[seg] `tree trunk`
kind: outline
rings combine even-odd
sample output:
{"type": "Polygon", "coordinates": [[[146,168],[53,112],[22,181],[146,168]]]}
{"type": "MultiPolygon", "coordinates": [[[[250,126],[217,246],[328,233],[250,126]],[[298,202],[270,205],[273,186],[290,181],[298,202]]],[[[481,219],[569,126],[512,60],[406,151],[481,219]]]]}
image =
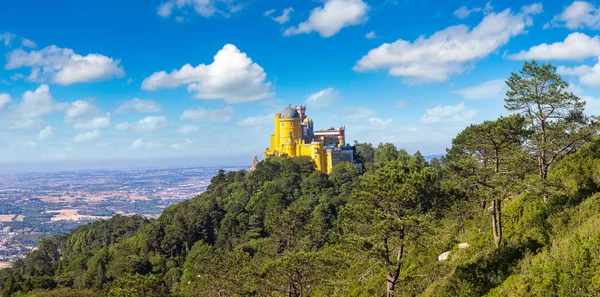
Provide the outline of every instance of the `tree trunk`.
{"type": "Polygon", "coordinates": [[[405,235],[403,226],[400,231],[400,237],[401,243],[398,249],[396,260],[396,264],[393,270],[388,272],[387,279],[387,290],[386,297],[392,297],[398,280],[404,252],[404,239],[405,235]]]}
{"type": "Polygon", "coordinates": [[[496,249],[499,249],[502,238],[502,233],[501,210],[501,200],[497,200],[495,199],[493,200],[492,201],[492,226],[494,238],[496,249]]]}

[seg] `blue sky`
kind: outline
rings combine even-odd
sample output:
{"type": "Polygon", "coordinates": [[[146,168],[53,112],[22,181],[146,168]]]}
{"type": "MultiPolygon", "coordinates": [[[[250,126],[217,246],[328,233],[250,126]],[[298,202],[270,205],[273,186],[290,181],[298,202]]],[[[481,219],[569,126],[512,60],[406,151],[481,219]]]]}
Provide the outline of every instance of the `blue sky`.
{"type": "Polygon", "coordinates": [[[307,113],[317,128],[347,125],[348,142],[391,142],[411,152],[419,150],[424,154],[444,153],[452,138],[466,126],[503,115],[504,80],[526,60],[551,61],[571,86],[572,91],[586,100],[589,114],[599,114],[600,57],[600,8],[596,2],[448,1],[336,0],[314,1],[218,0],[120,1],[43,1],[23,0],[0,3],[0,51],[4,58],[0,72],[0,163],[18,168],[24,164],[49,164],[58,169],[75,163],[109,167],[136,161],[145,164],[168,164],[170,159],[179,164],[212,165],[246,164],[255,155],[262,156],[272,130],[272,114],[291,104],[308,104],[307,113]]]}

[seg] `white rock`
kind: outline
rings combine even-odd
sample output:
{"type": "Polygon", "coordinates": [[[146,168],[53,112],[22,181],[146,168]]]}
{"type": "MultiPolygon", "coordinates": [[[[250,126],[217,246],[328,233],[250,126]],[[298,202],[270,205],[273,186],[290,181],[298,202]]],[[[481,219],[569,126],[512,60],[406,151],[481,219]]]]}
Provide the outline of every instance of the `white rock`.
{"type": "Polygon", "coordinates": [[[450,253],[450,251],[447,251],[443,253],[438,256],[438,261],[443,261],[447,260],[450,253]]]}
{"type": "Polygon", "coordinates": [[[463,249],[468,248],[470,245],[469,244],[465,242],[466,243],[462,243],[458,244],[458,248],[463,249]]]}

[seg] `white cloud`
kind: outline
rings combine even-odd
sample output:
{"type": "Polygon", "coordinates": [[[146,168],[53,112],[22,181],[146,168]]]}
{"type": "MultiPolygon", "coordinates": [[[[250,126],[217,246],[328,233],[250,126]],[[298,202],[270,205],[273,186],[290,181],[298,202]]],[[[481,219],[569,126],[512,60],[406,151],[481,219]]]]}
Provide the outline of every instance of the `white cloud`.
{"type": "Polygon", "coordinates": [[[586,96],[581,96],[582,99],[586,102],[585,109],[585,113],[591,116],[599,116],[600,114],[600,99],[594,98],[596,97],[586,96]]]}
{"type": "Polygon", "coordinates": [[[137,98],[133,99],[125,102],[119,106],[115,112],[117,114],[122,114],[134,112],[143,113],[148,113],[159,112],[162,110],[162,106],[156,102],[151,100],[144,100],[137,98]]]}
{"type": "Polygon", "coordinates": [[[41,141],[47,139],[53,133],[53,129],[51,126],[47,126],[41,130],[38,134],[37,139],[41,141]]]}
{"type": "Polygon", "coordinates": [[[554,16],[551,22],[544,25],[544,28],[557,27],[565,27],[572,30],[589,28],[590,29],[600,29],[600,9],[590,3],[583,1],[575,1],[563,10],[561,14],[554,16]]]}
{"type": "Polygon", "coordinates": [[[180,118],[182,120],[187,120],[199,122],[228,122],[236,113],[232,107],[228,106],[221,109],[207,109],[203,108],[193,109],[185,109],[180,118]]]}
{"type": "Polygon", "coordinates": [[[317,110],[326,108],[330,106],[341,98],[338,91],[330,87],[308,96],[306,101],[306,105],[317,110]]]}
{"type": "Polygon", "coordinates": [[[460,104],[453,106],[443,106],[439,105],[431,109],[427,109],[425,114],[422,117],[420,122],[424,124],[445,123],[468,123],[473,120],[477,113],[475,109],[468,109],[464,102],[461,102],[460,104]]]}
{"type": "Polygon", "coordinates": [[[183,135],[187,135],[191,134],[196,133],[199,131],[199,127],[195,125],[185,125],[178,129],[178,132],[183,135]]]}
{"type": "Polygon", "coordinates": [[[563,42],[558,42],[550,44],[545,43],[532,47],[526,51],[522,51],[516,54],[508,56],[510,59],[519,60],[529,60],[533,59],[548,60],[581,60],[589,57],[600,56],[600,36],[591,37],[583,33],[574,32],[568,35],[563,42]]]}
{"type": "Polygon", "coordinates": [[[327,0],[322,7],[318,7],[313,9],[310,14],[309,19],[301,23],[297,26],[290,27],[284,31],[284,35],[287,36],[306,33],[310,33],[314,31],[318,32],[323,37],[328,38],[338,33],[343,28],[364,23],[369,19],[367,15],[369,7],[363,0],[327,0]]]}
{"type": "Polygon", "coordinates": [[[358,61],[354,67],[354,71],[365,71],[379,69],[388,69],[390,75],[405,77],[414,82],[441,82],[447,80],[451,74],[460,73],[466,68],[465,64],[484,58],[494,52],[507,43],[513,37],[525,33],[525,28],[532,25],[531,15],[542,11],[541,3],[528,6],[524,6],[520,12],[514,14],[509,8],[499,13],[489,12],[478,25],[471,29],[465,25],[450,26],[428,37],[422,36],[411,42],[400,39],[392,43],[386,43],[372,50],[358,61]]]}
{"type": "Polygon", "coordinates": [[[451,92],[451,93],[459,95],[469,100],[472,99],[492,99],[499,98],[503,97],[507,89],[506,83],[504,79],[499,79],[486,82],[475,86],[457,90],[451,92]]]}
{"type": "Polygon", "coordinates": [[[179,143],[171,144],[170,147],[171,148],[175,150],[184,150],[188,149],[190,145],[194,143],[195,142],[189,139],[185,139],[183,143],[179,143]]]}
{"type": "Polygon", "coordinates": [[[139,121],[137,125],[136,124],[136,129],[147,131],[154,131],[163,129],[167,128],[169,124],[167,119],[163,116],[147,116],[139,121]]]}
{"type": "Polygon", "coordinates": [[[465,6],[463,6],[453,12],[454,16],[461,19],[467,18],[471,13],[484,11],[482,13],[487,14],[493,11],[493,7],[491,6],[491,2],[487,2],[484,8],[478,7],[472,8],[474,9],[469,9],[465,6]]]}
{"type": "Polygon", "coordinates": [[[132,123],[126,122],[122,122],[124,123],[120,123],[115,126],[116,129],[119,130],[126,130],[130,129],[132,125],[130,124],[132,123]]]}
{"type": "Polygon", "coordinates": [[[295,10],[291,7],[284,9],[282,15],[281,15],[277,17],[272,17],[273,20],[278,23],[282,25],[289,21],[290,17],[289,16],[290,13],[294,11],[295,10]]]}
{"type": "Polygon", "coordinates": [[[11,102],[12,102],[12,99],[10,95],[5,93],[0,93],[0,110],[4,108],[4,106],[5,106],[11,102]]]}
{"type": "Polygon", "coordinates": [[[136,139],[131,145],[129,148],[134,150],[141,149],[152,149],[161,147],[162,145],[154,143],[145,142],[141,139],[136,139]]]}
{"type": "Polygon", "coordinates": [[[467,18],[470,14],[474,12],[478,12],[482,10],[482,9],[477,7],[472,9],[469,9],[465,6],[463,6],[458,9],[454,11],[454,16],[461,19],[467,18]]]}
{"type": "Polygon", "coordinates": [[[88,142],[92,140],[97,139],[99,136],[99,131],[97,130],[93,130],[95,131],[90,131],[80,134],[76,135],[74,139],[74,142],[78,143],[83,142],[88,142]]]}
{"type": "Polygon", "coordinates": [[[133,129],[139,131],[153,131],[162,130],[168,127],[169,123],[167,119],[163,116],[147,116],[147,117],[140,119],[137,123],[133,123],[125,122],[117,124],[115,127],[118,130],[126,130],[133,129]]]}
{"type": "Polygon", "coordinates": [[[193,9],[198,14],[206,18],[210,17],[217,14],[227,17],[231,14],[237,12],[243,8],[243,4],[235,4],[235,0],[170,0],[160,4],[157,10],[157,14],[161,17],[168,18],[174,14],[174,12],[179,11],[183,14],[187,14],[189,9],[193,9]]]}
{"type": "Polygon", "coordinates": [[[373,109],[366,107],[357,107],[353,108],[350,108],[344,112],[346,116],[347,117],[351,119],[357,119],[370,118],[375,117],[376,113],[373,109]]]}
{"type": "Polygon", "coordinates": [[[587,86],[593,87],[600,88],[600,56],[599,58],[599,62],[592,67],[585,65],[578,66],[574,67],[569,67],[561,66],[557,67],[557,73],[561,75],[570,76],[575,76],[579,78],[579,82],[587,86]]]}
{"type": "Polygon", "coordinates": [[[69,108],[65,112],[64,122],[71,125],[78,130],[93,130],[107,128],[110,126],[111,121],[111,117],[110,113],[102,111],[95,106],[91,100],[78,100],[71,103],[69,108]]]}
{"type": "Polygon", "coordinates": [[[7,54],[7,60],[6,69],[31,68],[31,72],[27,79],[31,81],[42,82],[50,81],[50,82],[62,85],[67,85],[78,83],[109,80],[114,77],[120,77],[124,76],[124,71],[119,61],[99,54],[89,54],[85,56],[77,54],[72,50],[67,48],[60,48],[53,45],[37,51],[35,50],[28,52],[20,48],[13,51],[7,54]]]}
{"type": "Polygon", "coordinates": [[[273,118],[274,118],[272,114],[268,114],[270,115],[260,116],[254,116],[248,117],[242,120],[238,121],[237,125],[240,126],[250,127],[255,126],[265,126],[273,123],[273,118]]]}
{"type": "Polygon", "coordinates": [[[396,110],[397,109],[401,109],[405,107],[406,106],[406,102],[402,100],[398,100],[395,105],[396,110]]]}
{"type": "Polygon", "coordinates": [[[266,11],[265,10],[264,16],[268,17],[269,16],[277,10],[275,9],[271,9],[266,11]]]}
{"type": "Polygon", "coordinates": [[[42,125],[44,116],[65,110],[69,105],[65,103],[58,103],[54,101],[50,93],[50,90],[48,86],[43,84],[38,87],[35,91],[28,91],[24,92],[22,99],[16,107],[14,111],[7,115],[11,126],[16,129],[37,127],[42,125]]]}
{"type": "Polygon", "coordinates": [[[166,2],[164,3],[163,3],[158,7],[157,12],[158,15],[164,18],[168,18],[172,13],[174,8],[174,4],[171,2],[166,2]]]}
{"type": "Polygon", "coordinates": [[[367,39],[373,39],[377,38],[376,33],[373,31],[371,31],[369,32],[365,35],[366,40],[367,39]]]}
{"type": "Polygon", "coordinates": [[[21,41],[21,45],[24,47],[32,48],[36,48],[37,46],[37,44],[33,41],[29,39],[25,38],[22,38],[21,41]]]}
{"type": "Polygon", "coordinates": [[[207,65],[203,64],[193,67],[189,64],[184,65],[180,70],[173,70],[169,75],[166,71],[156,72],[142,82],[142,89],[152,91],[162,88],[175,88],[186,84],[189,93],[195,93],[194,97],[200,99],[223,99],[229,103],[239,103],[259,100],[272,96],[271,87],[271,82],[265,81],[266,75],[263,68],[251,60],[246,54],[242,52],[233,44],[226,44],[214,57],[214,63],[207,65]]]}
{"type": "Polygon", "coordinates": [[[393,120],[391,119],[384,120],[380,118],[374,117],[372,117],[367,120],[366,124],[368,129],[376,129],[376,130],[388,128],[393,122],[393,120]]]}
{"type": "Polygon", "coordinates": [[[10,46],[12,41],[15,37],[15,35],[8,32],[3,32],[5,33],[0,34],[0,41],[2,41],[6,47],[10,46]]]}

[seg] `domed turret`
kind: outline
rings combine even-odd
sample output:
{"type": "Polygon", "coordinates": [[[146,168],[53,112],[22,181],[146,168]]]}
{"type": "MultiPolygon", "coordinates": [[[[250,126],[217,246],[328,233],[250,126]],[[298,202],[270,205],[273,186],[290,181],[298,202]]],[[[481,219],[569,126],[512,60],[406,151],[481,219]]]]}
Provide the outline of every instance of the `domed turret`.
{"type": "Polygon", "coordinates": [[[286,107],[281,113],[281,118],[284,119],[300,118],[300,116],[297,110],[291,107],[286,107]]]}

